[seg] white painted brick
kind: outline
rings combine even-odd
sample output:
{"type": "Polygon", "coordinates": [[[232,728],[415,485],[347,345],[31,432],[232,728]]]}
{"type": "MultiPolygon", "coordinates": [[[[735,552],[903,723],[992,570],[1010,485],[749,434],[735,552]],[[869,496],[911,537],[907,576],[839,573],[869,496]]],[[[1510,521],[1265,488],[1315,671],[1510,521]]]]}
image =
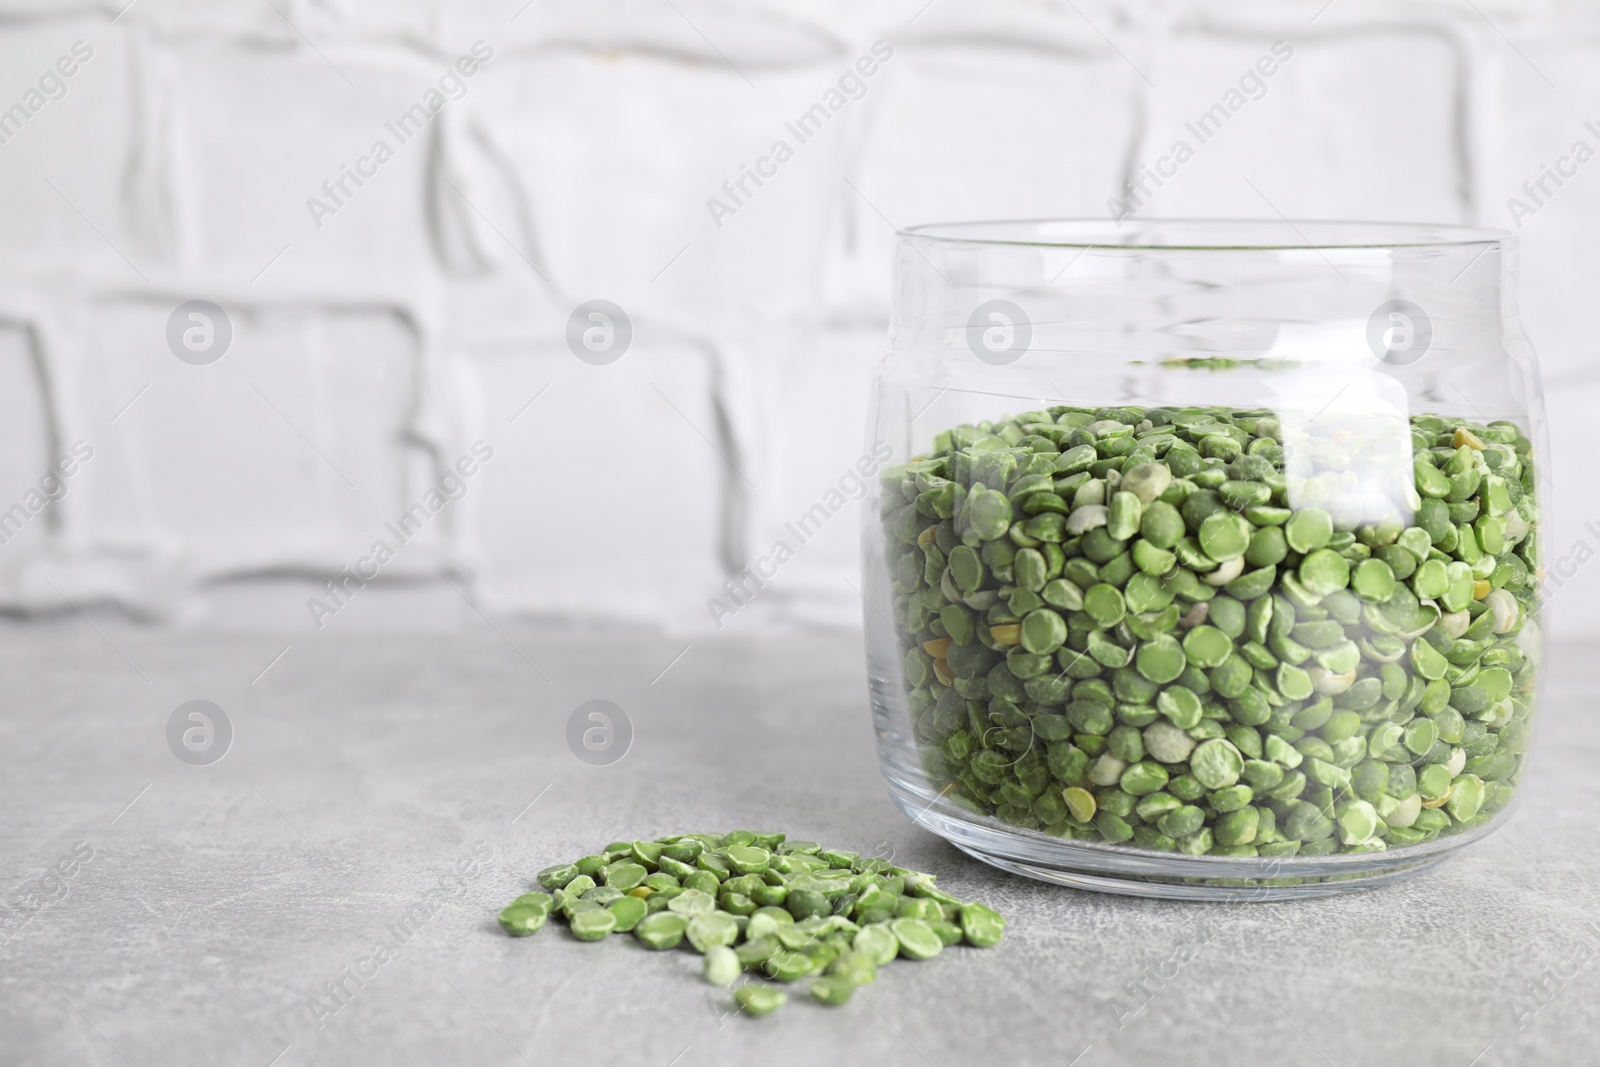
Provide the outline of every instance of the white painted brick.
{"type": "Polygon", "coordinates": [[[459,216],[474,230],[471,240],[507,272],[526,274],[525,258],[539,264],[563,302],[558,329],[576,302],[601,296],[637,313],[678,319],[758,315],[793,315],[815,310],[818,279],[832,233],[845,125],[857,118],[848,106],[811,142],[801,145],[784,127],[830,88],[847,61],[761,72],[756,89],[727,66],[630,52],[598,53],[566,49],[486,70],[481,93],[469,99],[474,135],[451,142],[463,154],[450,162],[467,180],[464,191],[490,220],[468,213],[459,216]],[[706,203],[747,164],[754,164],[781,138],[791,143],[795,156],[755,193],[718,227],[706,203]]]}
{"type": "Polygon", "coordinates": [[[895,228],[931,222],[1000,218],[1095,216],[1116,184],[1138,122],[1139,76],[1099,41],[990,42],[961,46],[939,35],[930,43],[899,43],[885,93],[872,101],[876,111],[852,181],[860,192],[845,189],[853,256],[829,288],[834,299],[858,305],[868,293],[872,312],[885,316],[895,228]]]}
{"type": "MultiPolygon", "coordinates": [[[[1587,506],[1600,489],[1587,458],[1592,451],[1594,413],[1600,402],[1600,367],[1591,319],[1593,281],[1600,257],[1600,157],[1589,161],[1560,187],[1548,180],[1537,204],[1521,185],[1538,180],[1581,140],[1600,154],[1600,137],[1585,124],[1600,126],[1600,37],[1592,32],[1557,40],[1543,34],[1517,34],[1513,39],[1521,54],[1509,50],[1501,57],[1502,117],[1498,125],[1498,147],[1485,178],[1484,222],[1516,231],[1521,243],[1519,301],[1525,326],[1538,351],[1544,370],[1551,436],[1550,476],[1546,499],[1548,569],[1563,557],[1600,549],[1600,541],[1585,526],[1600,523],[1600,512],[1587,506]],[[1514,197],[1536,213],[1513,218],[1508,200],[1514,197]]],[[[1600,620],[1589,607],[1600,594],[1600,572],[1591,563],[1550,593],[1550,623],[1557,636],[1592,636],[1600,632],[1600,620]]]]}
{"type": "Polygon", "coordinates": [[[1162,44],[1150,74],[1155,84],[1149,122],[1138,156],[1141,164],[1154,165],[1182,140],[1195,153],[1139,213],[1145,217],[1300,217],[1466,221],[1460,170],[1465,155],[1457,120],[1465,57],[1448,28],[1423,25],[1328,32],[1284,25],[1259,33],[1223,37],[1204,31],[1186,32],[1162,44]],[[1185,126],[1240,88],[1240,79],[1280,39],[1294,52],[1265,83],[1264,95],[1249,83],[1239,98],[1246,101],[1204,142],[1185,126]]]}
{"type": "MultiPolygon", "coordinates": [[[[602,5],[580,0],[515,0],[514,5],[493,0],[432,0],[441,31],[446,40],[484,39],[518,49],[574,47],[608,53],[639,51],[734,72],[734,68],[758,82],[765,69],[790,67],[824,60],[837,49],[839,38],[824,21],[809,19],[783,5],[730,5],[700,0],[676,0],[671,6],[646,0],[614,0],[602,5]]],[[[342,7],[380,10],[387,6],[372,0],[341,0],[342,7]]]]}
{"type": "Polygon", "coordinates": [[[883,325],[852,328],[806,328],[775,337],[753,355],[766,361],[752,387],[750,414],[761,430],[752,476],[757,485],[748,549],[749,562],[771,559],[777,572],[753,603],[725,622],[725,628],[746,628],[775,619],[854,626],[861,617],[859,562],[861,480],[858,462],[866,458],[872,470],[881,469],[867,442],[870,380],[886,336],[883,325]],[[776,561],[792,552],[792,558],[778,566],[776,561]]]}
{"type": "Polygon", "coordinates": [[[1547,584],[1549,629],[1557,637],[1591,637],[1600,632],[1593,606],[1600,598],[1600,538],[1593,531],[1600,528],[1600,508],[1594,505],[1600,486],[1588,458],[1593,452],[1595,411],[1600,407],[1600,381],[1591,380],[1580,386],[1555,389],[1549,392],[1550,437],[1553,461],[1543,503],[1546,518],[1545,565],[1547,576],[1577,572],[1557,584],[1547,584]]]}
{"type": "MultiPolygon", "coordinates": [[[[16,133],[10,124],[2,129],[10,138],[0,145],[0,202],[5,205],[5,240],[0,245],[0,273],[27,276],[39,271],[96,269],[125,280],[139,277],[120,257],[118,250],[138,264],[147,261],[122,185],[136,127],[127,36],[99,23],[73,19],[27,23],[0,31],[0,111],[40,104],[16,133]],[[64,56],[73,76],[59,79],[65,94],[49,100],[39,84],[64,56]],[[80,41],[90,58],[81,62],[70,51],[80,41]]],[[[61,94],[52,79],[44,89],[61,94]]]]}
{"type": "Polygon", "coordinates": [[[704,601],[722,583],[726,501],[741,477],[723,456],[730,451],[712,400],[713,371],[703,352],[677,343],[638,337],[623,359],[606,367],[585,365],[565,349],[510,348],[472,353],[463,370],[476,412],[476,434],[491,442],[496,452],[469,499],[471,556],[484,610],[555,617],[570,616],[662,622],[689,629],[706,628],[704,601]]]}
{"type": "Polygon", "coordinates": [[[224,34],[272,39],[286,45],[297,38],[293,27],[285,19],[285,15],[299,23],[307,17],[308,0],[158,0],[139,0],[131,5],[125,0],[101,0],[100,7],[109,17],[117,16],[117,25],[128,27],[148,27],[165,34],[224,34]]]}
{"type": "MultiPolygon", "coordinates": [[[[233,345],[219,363],[195,367],[177,360],[166,346],[165,329],[175,301],[124,300],[92,308],[91,326],[68,365],[99,454],[83,473],[79,537],[85,549],[147,555],[192,578],[284,568],[336,569],[354,560],[423,489],[406,432],[419,396],[419,355],[415,335],[392,312],[367,308],[231,307],[233,345]]],[[[446,529],[434,524],[386,573],[427,570],[446,529]]]]}
{"type": "MultiPolygon", "coordinates": [[[[55,461],[51,418],[35,336],[26,325],[0,319],[0,534],[5,540],[0,546],[0,584],[26,565],[47,537],[58,517],[55,504],[41,504],[42,495],[34,495],[55,461]],[[11,512],[20,503],[28,514],[11,512]]],[[[69,496],[73,487],[69,479],[64,483],[69,496]]]]}
{"type": "MultiPolygon", "coordinates": [[[[445,70],[444,62],[424,63],[399,54],[382,63],[334,49],[326,59],[307,48],[277,51],[200,38],[172,47],[152,75],[167,119],[168,188],[176,211],[181,264],[192,270],[219,271],[243,285],[265,270],[261,285],[332,293],[379,284],[416,285],[432,276],[432,245],[428,229],[425,176],[440,120],[436,118],[421,132],[404,141],[388,125],[421,100],[445,70]],[[349,178],[330,196],[323,184],[340,180],[345,166],[377,171],[359,186],[349,178]],[[385,164],[363,163],[381,143],[394,154],[385,164]],[[332,216],[311,210],[313,198],[335,209],[332,216]],[[287,245],[290,249],[270,270],[266,267],[287,245]]],[[[466,83],[466,98],[480,91],[482,74],[466,83]]]]}
{"type": "Polygon", "coordinates": [[[1553,391],[1599,374],[1590,311],[1594,272],[1600,265],[1600,137],[1586,125],[1600,129],[1600,36],[1563,42],[1524,40],[1517,42],[1526,58],[1512,54],[1503,58],[1503,118],[1497,151],[1485,176],[1484,223],[1515,231],[1521,243],[1520,305],[1539,352],[1553,391]],[[1523,184],[1543,179],[1551,167],[1570,154],[1579,140],[1597,155],[1560,186],[1547,178],[1544,190],[1524,191],[1523,184]],[[1547,76],[1561,89],[1551,89],[1547,76]]]}

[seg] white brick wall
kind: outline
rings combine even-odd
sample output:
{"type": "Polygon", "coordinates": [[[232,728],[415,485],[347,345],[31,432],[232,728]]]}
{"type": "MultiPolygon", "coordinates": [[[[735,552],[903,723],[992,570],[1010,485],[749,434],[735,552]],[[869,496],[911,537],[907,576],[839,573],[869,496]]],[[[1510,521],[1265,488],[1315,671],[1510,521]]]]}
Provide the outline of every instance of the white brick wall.
{"type": "MultiPolygon", "coordinates": [[[[310,628],[306,597],[351,566],[480,439],[495,453],[329,626],[454,625],[483,612],[700,628],[730,568],[757,557],[848,470],[864,447],[865,387],[885,323],[893,226],[955,218],[1098,215],[1136,166],[1153,159],[1278,39],[1295,49],[1255,99],[1153,201],[1144,214],[1407,218],[1510,226],[1505,200],[1600,121],[1600,12],[1574,2],[1097,3],[807,0],[742,4],[488,0],[83,0],[0,0],[0,108],[9,107],[81,39],[94,55],[0,152],[0,506],[20,499],[75,440],[95,449],[66,492],[0,550],[0,608],[23,616],[96,608],[184,624],[310,628]],[[895,48],[856,99],[719,226],[706,207],[877,39],[895,48]],[[225,359],[201,368],[174,359],[163,338],[171,309],[194,298],[228,308],[235,336],[225,359]],[[563,340],[572,308],[597,297],[622,305],[634,324],[633,348],[608,367],[578,362],[563,340]],[[387,129],[481,39],[494,53],[418,136],[403,144],[387,129]],[[382,139],[395,151],[318,226],[306,204],[382,139]]],[[[1600,376],[1587,314],[1600,244],[1600,161],[1524,222],[1522,310],[1545,367],[1554,453],[1553,557],[1599,544],[1591,440],[1600,376]]],[[[835,517],[729,626],[854,620],[855,508],[835,517]]],[[[1559,632],[1599,634],[1600,568],[1581,570],[1554,601],[1559,632]]]]}

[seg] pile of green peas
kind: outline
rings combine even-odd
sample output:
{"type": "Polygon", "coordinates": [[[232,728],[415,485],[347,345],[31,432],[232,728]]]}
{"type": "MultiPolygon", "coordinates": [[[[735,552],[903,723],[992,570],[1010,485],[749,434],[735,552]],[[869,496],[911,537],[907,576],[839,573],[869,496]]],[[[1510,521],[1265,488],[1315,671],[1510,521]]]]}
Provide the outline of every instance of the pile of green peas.
{"type": "MultiPolygon", "coordinates": [[[[895,866],[889,860],[787,839],[785,834],[737,830],[723,835],[697,833],[611,843],[602,852],[541,870],[536,878],[543,890],[523,894],[499,913],[500,926],[511,936],[528,936],[543,927],[552,913],[566,922],[575,939],[599,942],[616,933],[630,933],[646,948],[663,951],[684,945],[704,956],[703,975],[712,985],[731,986],[747,971],[784,984],[810,978],[809,993],[819,1003],[835,1006],[849,1002],[856,987],[873,982],[878,968],[897,958],[926,960],[955,944],[991,947],[1003,938],[1005,919],[985,904],[961,901],[937,887],[935,876],[895,866]]],[[[778,986],[752,979],[733,991],[739,1010],[754,1017],[769,1014],[785,1003],[788,995],[778,986]]]]}
{"type": "Polygon", "coordinates": [[[1235,408],[1056,407],[939,432],[929,455],[882,472],[881,509],[912,730],[931,785],[954,802],[1013,826],[1066,838],[1199,856],[1310,856],[1411,846],[1482,825],[1509,803],[1526,754],[1539,646],[1535,477],[1531,444],[1515,424],[1423,415],[1351,424],[1235,408]]]}

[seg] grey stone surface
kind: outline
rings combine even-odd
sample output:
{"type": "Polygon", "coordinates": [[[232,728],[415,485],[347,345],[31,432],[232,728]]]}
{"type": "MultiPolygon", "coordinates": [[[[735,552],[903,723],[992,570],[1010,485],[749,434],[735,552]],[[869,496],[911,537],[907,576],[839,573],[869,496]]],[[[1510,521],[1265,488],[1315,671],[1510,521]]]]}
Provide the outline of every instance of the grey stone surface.
{"type": "Polygon", "coordinates": [[[876,769],[858,638],[847,635],[698,641],[676,661],[686,642],[619,634],[300,639],[262,675],[287,638],[167,635],[79,629],[6,633],[0,744],[6,946],[0,949],[0,1062],[38,1064],[597,1064],[872,1063],[895,1064],[1313,1064],[1453,1067],[1594,1062],[1600,1015],[1596,987],[1596,775],[1600,754],[1591,648],[1557,649],[1523,805],[1505,830],[1400,886],[1303,903],[1173,904],[1077,892],[1003,876],[916,828],[890,804],[876,769]],[[627,836],[738,826],[769,828],[895,857],[935,872],[958,894],[990,900],[1011,918],[1004,945],[892,965],[847,1008],[825,1011],[802,997],[768,1020],[725,1017],[726,995],[698,981],[698,956],[646,952],[627,939],[580,945],[554,925],[526,941],[503,937],[492,917],[542,866],[627,836]],[[565,744],[568,714],[593,697],[616,701],[633,721],[632,751],[611,767],[578,761],[565,744]],[[210,767],[181,763],[166,746],[170,712],[191,698],[215,701],[233,721],[232,751],[210,767]],[[308,1004],[385,941],[396,948],[341,1009],[319,1017],[308,1004]],[[94,852],[37,911],[25,912],[43,874],[82,842],[94,852]],[[388,928],[439,886],[441,902],[403,944],[388,928]],[[1146,1002],[1136,1013],[1124,986],[1153,973],[1146,1002]],[[1548,1003],[1515,1001],[1550,969],[1548,1003]],[[461,884],[446,881],[477,849],[487,858],[461,884]]]}

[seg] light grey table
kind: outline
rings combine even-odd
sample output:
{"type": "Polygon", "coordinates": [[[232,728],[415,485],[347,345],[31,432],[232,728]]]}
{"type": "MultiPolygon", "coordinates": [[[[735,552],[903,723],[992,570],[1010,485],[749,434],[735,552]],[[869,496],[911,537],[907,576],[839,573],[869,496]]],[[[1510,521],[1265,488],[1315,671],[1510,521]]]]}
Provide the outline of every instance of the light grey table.
{"type": "Polygon", "coordinates": [[[1068,891],[990,871],[909,823],[889,802],[876,769],[858,638],[822,635],[687,642],[617,633],[300,639],[263,673],[289,640],[69,629],[8,632],[3,641],[1,892],[0,1059],[7,1063],[298,1067],[311,1064],[733,1064],[737,1063],[1288,1064],[1447,1066],[1594,1063],[1599,1034],[1596,811],[1600,734],[1593,648],[1557,649],[1524,804],[1506,829],[1432,871],[1390,888],[1295,904],[1176,904],[1068,891]],[[895,963],[847,1007],[828,1011],[799,997],[767,1020],[726,1017],[727,994],[700,983],[696,955],[646,952],[626,938],[581,945],[554,924],[530,940],[502,936],[492,917],[541,867],[625,837],[744,825],[892,855],[1007,913],[1010,933],[999,949],[948,951],[930,963],[895,963]],[[612,699],[629,713],[635,736],[626,758],[608,767],[580,763],[564,740],[569,713],[589,698],[612,699]],[[179,704],[202,697],[224,708],[235,730],[230,752],[210,766],[185,765],[167,748],[167,719],[179,704]]]}

